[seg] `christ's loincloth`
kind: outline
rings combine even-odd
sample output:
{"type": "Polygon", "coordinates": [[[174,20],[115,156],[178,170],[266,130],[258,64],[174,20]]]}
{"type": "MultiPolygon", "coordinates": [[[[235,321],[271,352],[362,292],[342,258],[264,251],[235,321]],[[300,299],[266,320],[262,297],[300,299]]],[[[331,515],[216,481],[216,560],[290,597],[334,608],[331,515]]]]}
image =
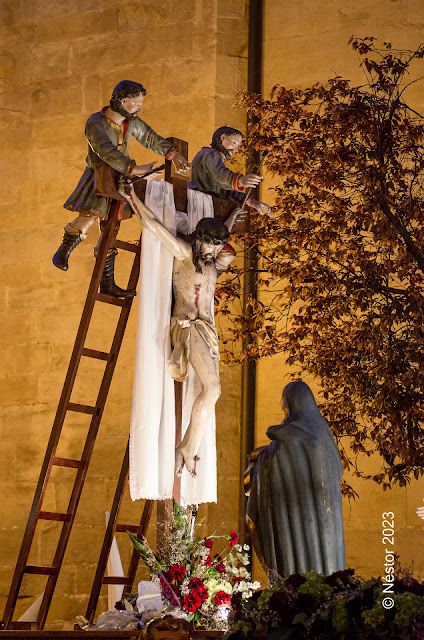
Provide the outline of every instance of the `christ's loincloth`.
{"type": "Polygon", "coordinates": [[[177,317],[172,317],[170,325],[171,341],[173,347],[173,351],[168,366],[168,372],[173,379],[179,381],[183,381],[187,379],[187,374],[190,352],[191,331],[197,331],[199,335],[206,343],[213,358],[219,360],[219,345],[217,332],[215,326],[201,318],[193,319],[177,317]]]}

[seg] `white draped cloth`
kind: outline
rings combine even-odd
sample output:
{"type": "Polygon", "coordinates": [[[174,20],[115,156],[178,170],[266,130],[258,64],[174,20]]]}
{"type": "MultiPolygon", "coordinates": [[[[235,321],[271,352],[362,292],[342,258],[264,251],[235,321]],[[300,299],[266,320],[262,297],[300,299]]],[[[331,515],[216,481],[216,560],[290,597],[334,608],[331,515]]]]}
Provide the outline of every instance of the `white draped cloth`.
{"type": "MultiPolygon", "coordinates": [[[[142,236],[140,280],[132,409],[130,435],[130,457],[129,474],[130,492],[132,500],[141,499],[163,500],[172,497],[174,478],[175,454],[175,415],[174,382],[167,370],[171,352],[170,331],[173,255],[156,237],[153,233],[144,228],[142,236]]],[[[214,414],[206,428],[199,452],[200,461],[197,466],[197,478],[192,478],[185,468],[181,478],[181,505],[217,502],[217,492],[215,426],[214,414]]],[[[163,223],[171,233],[176,234],[176,216],[172,184],[159,180],[148,180],[146,190],[145,203],[163,223]]],[[[212,199],[204,193],[188,190],[188,231],[193,231],[199,219],[213,216],[212,199]]],[[[200,389],[200,384],[191,366],[188,379],[183,388],[183,435],[189,423],[192,404],[200,389]]]]}
{"type": "MultiPolygon", "coordinates": [[[[113,536],[112,544],[110,550],[107,562],[107,576],[124,577],[125,575],[117,542],[116,536],[113,536]]],[[[123,584],[108,584],[108,610],[114,610],[116,602],[120,601],[122,597],[124,586],[123,584]]],[[[105,512],[106,528],[107,528],[111,514],[107,511],[105,512]]]]}

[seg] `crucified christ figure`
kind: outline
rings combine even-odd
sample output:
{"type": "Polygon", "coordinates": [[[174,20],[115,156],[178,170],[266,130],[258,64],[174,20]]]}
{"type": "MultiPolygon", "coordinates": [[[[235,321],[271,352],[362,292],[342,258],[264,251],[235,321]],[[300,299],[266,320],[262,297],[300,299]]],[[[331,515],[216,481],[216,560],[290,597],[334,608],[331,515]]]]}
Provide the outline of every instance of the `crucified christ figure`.
{"type": "Polygon", "coordinates": [[[127,200],[145,228],[152,232],[170,250],[174,257],[173,270],[173,289],[175,301],[170,325],[171,329],[171,341],[174,348],[168,369],[170,374],[175,380],[182,381],[187,379],[187,367],[189,361],[200,381],[202,389],[193,405],[190,422],[181,444],[176,448],[175,463],[175,473],[180,476],[185,465],[191,476],[196,476],[196,468],[199,448],[207,424],[220,394],[219,370],[218,366],[219,356],[218,336],[214,324],[213,307],[216,279],[220,272],[226,268],[233,257],[233,252],[222,251],[229,240],[231,229],[237,217],[237,210],[231,214],[225,223],[215,218],[205,218],[199,221],[194,232],[183,239],[175,237],[136,195],[131,184],[120,187],[121,193],[127,200]]]}

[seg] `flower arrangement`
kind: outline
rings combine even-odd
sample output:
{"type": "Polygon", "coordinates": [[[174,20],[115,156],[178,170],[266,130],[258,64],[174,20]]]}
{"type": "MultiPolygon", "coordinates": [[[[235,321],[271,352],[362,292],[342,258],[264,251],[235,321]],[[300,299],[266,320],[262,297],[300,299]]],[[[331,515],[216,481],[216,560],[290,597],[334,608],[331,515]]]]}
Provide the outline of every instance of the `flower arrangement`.
{"type": "Polygon", "coordinates": [[[297,640],[312,638],[318,640],[424,640],[424,584],[410,577],[395,580],[393,584],[393,607],[385,609],[383,603],[386,596],[383,590],[388,586],[379,578],[362,581],[354,577],[354,571],[350,569],[323,576],[312,571],[304,574],[296,574],[280,581],[272,588],[256,592],[251,598],[242,601],[237,594],[233,595],[227,638],[244,638],[259,632],[272,633],[274,638],[297,640]]]}
{"type": "Polygon", "coordinates": [[[170,531],[161,550],[156,554],[152,551],[145,538],[141,540],[129,533],[131,540],[150,572],[152,579],[160,584],[162,596],[170,605],[182,609],[186,614],[187,620],[199,628],[222,630],[228,626],[227,619],[232,597],[237,594],[241,601],[251,596],[256,589],[260,588],[259,582],[250,582],[250,575],[246,567],[249,562],[247,553],[249,549],[248,545],[239,545],[237,534],[233,531],[223,536],[213,535],[201,540],[193,535],[192,514],[191,509],[182,509],[174,502],[173,518],[170,531]],[[226,540],[226,548],[224,552],[213,554],[214,541],[220,538],[226,540]]]}

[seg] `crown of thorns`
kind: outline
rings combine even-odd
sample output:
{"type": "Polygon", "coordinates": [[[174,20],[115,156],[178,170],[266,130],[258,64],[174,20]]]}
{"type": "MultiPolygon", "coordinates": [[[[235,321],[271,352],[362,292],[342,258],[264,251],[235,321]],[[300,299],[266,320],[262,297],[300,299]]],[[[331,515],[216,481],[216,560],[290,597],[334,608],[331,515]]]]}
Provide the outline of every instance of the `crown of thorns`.
{"type": "Polygon", "coordinates": [[[226,244],[230,237],[230,232],[224,223],[220,220],[216,218],[202,218],[197,224],[195,231],[191,235],[194,241],[198,241],[213,244],[226,244]]]}

